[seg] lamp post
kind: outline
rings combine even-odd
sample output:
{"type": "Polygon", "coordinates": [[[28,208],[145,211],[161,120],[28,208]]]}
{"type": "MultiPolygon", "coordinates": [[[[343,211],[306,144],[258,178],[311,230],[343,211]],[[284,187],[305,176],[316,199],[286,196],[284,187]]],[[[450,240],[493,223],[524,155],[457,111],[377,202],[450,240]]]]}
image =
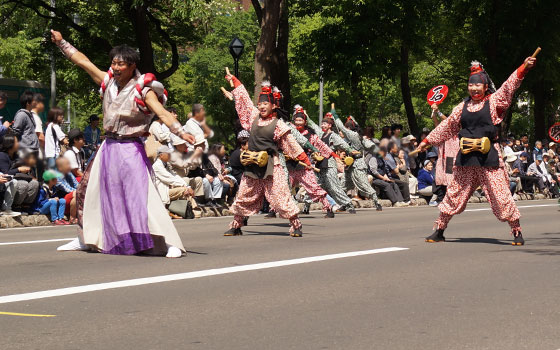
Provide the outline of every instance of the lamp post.
{"type": "Polygon", "coordinates": [[[242,41],[237,37],[234,37],[231,41],[229,45],[229,50],[234,60],[234,72],[236,77],[239,77],[239,68],[238,61],[244,50],[244,45],[242,41]]]}

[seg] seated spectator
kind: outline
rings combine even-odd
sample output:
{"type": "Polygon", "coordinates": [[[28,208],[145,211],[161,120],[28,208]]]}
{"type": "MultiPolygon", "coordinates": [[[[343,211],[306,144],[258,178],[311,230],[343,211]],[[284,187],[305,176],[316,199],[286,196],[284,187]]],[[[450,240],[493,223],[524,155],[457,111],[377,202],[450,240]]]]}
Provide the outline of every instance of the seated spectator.
{"type": "Polygon", "coordinates": [[[417,181],[418,179],[418,194],[425,197],[429,197],[429,206],[437,206],[438,202],[431,199],[434,193],[434,187],[435,185],[434,180],[434,176],[432,172],[434,165],[429,159],[424,162],[424,167],[419,170],[417,181]]]}
{"type": "Polygon", "coordinates": [[[68,142],[65,134],[60,127],[64,119],[64,112],[62,108],[54,107],[49,110],[47,117],[47,127],[45,133],[45,155],[47,163],[47,169],[56,169],[55,160],[61,155],[61,145],[67,146],[68,142]]]}
{"type": "Polygon", "coordinates": [[[533,150],[532,155],[533,163],[536,159],[536,157],[540,155],[542,158],[543,150],[543,146],[542,142],[537,140],[535,143],[535,146],[533,150]]]}
{"type": "Polygon", "coordinates": [[[389,170],[388,177],[394,181],[398,186],[403,197],[403,201],[408,204],[410,204],[410,198],[409,185],[407,181],[403,181],[400,176],[402,171],[404,170],[404,167],[399,165],[397,162],[398,154],[398,146],[390,140],[387,150],[390,151],[385,155],[384,159],[387,166],[389,170]]]}
{"type": "MultiPolygon", "coordinates": [[[[192,171],[197,175],[201,177],[203,182],[203,185],[205,201],[198,204],[207,205],[214,208],[219,208],[222,206],[217,201],[221,200],[223,189],[223,185],[218,175],[219,175],[218,171],[212,164],[209,159],[207,154],[203,153],[201,159],[200,167],[192,171]]],[[[200,133],[196,138],[194,145],[195,149],[200,148],[204,152],[205,142],[206,141],[200,133]]]]}
{"type": "MultiPolygon", "coordinates": [[[[37,173],[37,152],[30,149],[18,151],[21,157],[21,158],[15,161],[13,165],[14,168],[26,167],[30,170],[27,172],[20,172],[16,173],[15,178],[18,182],[15,187],[23,187],[27,193],[22,201],[19,193],[16,194],[14,202],[15,203],[15,207],[29,213],[33,212],[31,209],[37,195],[40,185],[37,173]]],[[[23,191],[21,196],[24,196],[23,191]]]]}
{"type": "Polygon", "coordinates": [[[98,114],[94,114],[89,117],[89,125],[86,126],[84,130],[84,137],[85,143],[84,150],[85,156],[88,161],[92,156],[98,149],[101,144],[101,131],[99,127],[99,122],[100,120],[98,114]]]}
{"type": "Polygon", "coordinates": [[[40,213],[45,215],[46,214],[50,215],[51,222],[52,222],[56,225],[69,225],[68,221],[64,220],[64,215],[66,204],[65,199],[56,197],[54,190],[55,185],[56,185],[61,174],[53,170],[48,170],[43,173],[44,184],[40,188],[36,203],[40,213]]]}
{"type": "Polygon", "coordinates": [[[155,140],[159,142],[162,145],[169,145],[171,142],[171,133],[168,128],[164,129],[163,128],[163,122],[159,117],[155,116],[153,121],[150,126],[149,130],[150,134],[154,136],[155,140]]]}
{"type": "Polygon", "coordinates": [[[21,215],[21,212],[13,211],[12,208],[13,201],[16,189],[17,180],[14,179],[13,175],[4,174],[0,174],[0,200],[1,202],[0,215],[16,217],[21,215]]]}
{"type": "MultiPolygon", "coordinates": [[[[32,176],[32,167],[24,164],[25,162],[17,158],[19,147],[19,143],[16,135],[9,133],[3,137],[0,149],[0,173],[13,176],[15,180],[15,192],[12,192],[13,198],[8,198],[8,201],[12,201],[12,207],[19,208],[24,207],[28,208],[36,198],[39,187],[39,182],[32,176]]],[[[33,164],[33,150],[28,150],[25,155],[29,164],[33,164]]],[[[10,192],[4,195],[10,195],[10,192]]]]}
{"type": "Polygon", "coordinates": [[[222,196],[221,200],[225,202],[226,196],[232,196],[234,195],[230,192],[234,190],[235,184],[230,178],[225,176],[225,172],[224,161],[226,153],[225,146],[221,143],[213,144],[210,148],[208,155],[209,160],[218,172],[218,176],[221,182],[223,187],[222,196]]]}
{"type": "MultiPolygon", "coordinates": [[[[197,103],[192,106],[192,117],[188,119],[186,123],[183,127],[184,131],[192,135],[196,138],[203,139],[204,141],[204,149],[208,151],[208,144],[207,139],[214,137],[214,132],[210,129],[206,123],[206,114],[204,106],[197,103]]],[[[194,146],[189,146],[189,150],[194,150],[194,146]]]]}
{"type": "Polygon", "coordinates": [[[519,155],[519,159],[515,160],[512,167],[512,175],[520,177],[521,181],[523,192],[531,194],[534,192],[533,188],[535,184],[540,188],[544,188],[543,183],[539,184],[539,177],[534,173],[529,173],[527,167],[527,162],[529,155],[527,152],[523,152],[519,155]]]}
{"type": "Polygon", "coordinates": [[[382,195],[390,200],[393,206],[398,207],[408,206],[403,200],[403,197],[397,184],[388,176],[389,170],[384,159],[387,153],[387,149],[382,145],[379,150],[379,154],[377,155],[368,154],[365,159],[368,169],[369,174],[372,176],[371,184],[375,187],[380,189],[382,195]]]}
{"type": "Polygon", "coordinates": [[[517,198],[516,193],[521,191],[522,187],[521,182],[521,178],[518,176],[516,176],[513,165],[517,159],[517,154],[516,156],[514,151],[513,153],[508,153],[508,155],[504,157],[504,162],[506,171],[508,175],[510,186],[510,191],[516,200],[517,198]]]}
{"type": "MultiPolygon", "coordinates": [[[[156,177],[156,185],[162,201],[164,205],[168,206],[172,201],[191,198],[194,192],[184,179],[174,172],[169,162],[172,150],[168,146],[164,145],[157,150],[158,159],[154,162],[153,167],[154,173],[156,177]]],[[[179,216],[169,212],[169,215],[173,218],[180,218],[179,216]]]]}
{"type": "Polygon", "coordinates": [[[186,141],[172,134],[171,140],[175,149],[171,154],[169,162],[174,172],[184,179],[187,184],[193,189],[196,203],[204,203],[205,201],[203,182],[202,177],[195,174],[195,170],[200,167],[202,160],[202,148],[198,148],[191,152],[188,152],[188,147],[186,141]]]}
{"type": "Polygon", "coordinates": [[[228,167],[226,167],[225,172],[227,176],[234,179],[237,186],[241,183],[241,179],[244,172],[245,168],[241,163],[240,156],[242,151],[248,149],[249,131],[243,130],[238,133],[237,138],[237,146],[235,150],[230,154],[228,167]]]}
{"type": "Polygon", "coordinates": [[[76,193],[79,183],[71,172],[71,168],[69,160],[63,157],[59,157],[56,161],[56,167],[61,176],[54,188],[56,196],[65,200],[66,204],[65,213],[69,218],[70,224],[77,224],[77,216],[76,193]]]}
{"type": "Polygon", "coordinates": [[[536,154],[535,158],[535,162],[530,165],[528,169],[528,173],[534,173],[540,178],[539,185],[539,190],[544,193],[550,192],[554,197],[558,196],[558,192],[556,182],[548,172],[546,168],[545,161],[548,161],[548,154],[545,152],[544,156],[536,154]],[[542,181],[543,190],[540,185],[542,181]],[[546,158],[545,160],[543,158],[546,158]]]}
{"type": "Polygon", "coordinates": [[[557,150],[557,144],[554,142],[550,142],[549,145],[548,156],[549,154],[550,160],[554,160],[557,155],[558,155],[557,150]]]}
{"type": "MultiPolygon", "coordinates": [[[[6,134],[10,127],[11,123],[8,121],[4,121],[4,117],[0,113],[0,138],[1,138],[6,134]]],[[[4,91],[0,91],[0,110],[4,109],[8,101],[8,96],[6,92],[4,91]]]]}
{"type": "MultiPolygon", "coordinates": [[[[416,177],[419,169],[417,162],[417,155],[409,156],[409,153],[415,150],[417,145],[417,139],[412,135],[407,135],[401,139],[402,149],[405,153],[405,158],[406,162],[411,174],[416,177]]],[[[415,191],[411,191],[411,194],[416,192],[415,191]]]]}
{"type": "Polygon", "coordinates": [[[84,171],[85,171],[85,157],[84,153],[82,149],[85,144],[85,140],[83,132],[78,129],[71,129],[68,135],[69,143],[69,149],[65,152],[63,156],[69,160],[73,175],[75,176],[78,181],[80,181],[84,171]]]}

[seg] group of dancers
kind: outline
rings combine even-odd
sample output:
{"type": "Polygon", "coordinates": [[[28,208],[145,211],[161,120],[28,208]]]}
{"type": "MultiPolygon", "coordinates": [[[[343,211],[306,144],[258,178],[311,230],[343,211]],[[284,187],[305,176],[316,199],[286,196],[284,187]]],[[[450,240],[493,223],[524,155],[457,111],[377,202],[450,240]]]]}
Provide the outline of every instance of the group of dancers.
{"type": "MultiPolygon", "coordinates": [[[[152,73],[141,74],[136,67],[140,58],[135,50],[125,45],[115,47],[110,51],[111,66],[108,72],[101,71],[82,53],[65,40],[59,32],[51,30],[51,39],[71,62],[86,71],[100,88],[103,105],[103,122],[106,138],[88,167],[77,190],[79,233],[76,239],[62,246],[58,250],[92,250],[110,254],[130,255],[140,253],[180,257],[186,252],[177,232],[160,199],[152,178],[151,166],[145,152],[142,139],[147,133],[153,116],[157,115],[173,134],[192,144],[195,137],[185,132],[176,118],[164,108],[168,93],[152,73]]],[[[225,236],[240,236],[249,216],[259,213],[265,197],[274,212],[290,222],[290,237],[303,237],[300,211],[291,195],[291,187],[300,184],[312,200],[322,204],[327,218],[334,218],[333,208],[327,197],[331,197],[342,209],[355,214],[351,199],[345,194],[353,187],[373,201],[377,210],[382,210],[375,191],[369,183],[363,153],[377,153],[376,143],[360,135],[358,124],[352,117],[344,123],[333,110],[325,115],[319,127],[309,118],[303,107],[296,106],[292,115],[284,110],[282,93],[269,85],[263,85],[255,106],[244,85],[233,75],[227,73],[226,78],[234,88],[231,92],[242,127],[250,134],[245,158],[246,166],[232,210],[234,217],[225,236]]],[[[535,65],[536,59],[530,56],[497,91],[480,64],[472,67],[468,85],[469,96],[419,144],[417,151],[424,151],[430,145],[442,144],[454,137],[476,140],[488,137],[493,145],[489,152],[475,151],[466,154],[458,153],[453,172],[453,177],[444,200],[439,206],[440,214],[436,221],[433,234],[427,238],[426,242],[444,242],[443,233],[452,217],[463,211],[473,191],[482,185],[497,219],[510,223],[514,246],[524,244],[519,223],[520,214],[509,192],[508,179],[498,148],[496,127],[502,120],[527,71],[535,65]]]]}

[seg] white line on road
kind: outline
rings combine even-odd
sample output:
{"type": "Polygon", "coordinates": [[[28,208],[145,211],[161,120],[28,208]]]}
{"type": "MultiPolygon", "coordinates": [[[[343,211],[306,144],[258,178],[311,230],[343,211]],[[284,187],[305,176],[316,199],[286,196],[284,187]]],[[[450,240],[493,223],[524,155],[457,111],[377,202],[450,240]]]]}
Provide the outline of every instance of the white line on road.
{"type": "Polygon", "coordinates": [[[252,264],[213,269],[166,275],[142,278],[95,284],[72,287],[3,296],[0,297],[0,304],[39,299],[97,291],[111,289],[143,285],[212,276],[240,272],[257,270],[323,261],[337,259],[383,253],[406,250],[410,248],[394,247],[350,252],[317,256],[252,264]]]}
{"type": "Polygon", "coordinates": [[[42,243],[53,242],[70,241],[74,239],[75,238],[63,238],[62,239],[58,239],[38,240],[28,241],[8,242],[4,242],[0,243],[0,246],[11,245],[30,244],[42,243]]]}

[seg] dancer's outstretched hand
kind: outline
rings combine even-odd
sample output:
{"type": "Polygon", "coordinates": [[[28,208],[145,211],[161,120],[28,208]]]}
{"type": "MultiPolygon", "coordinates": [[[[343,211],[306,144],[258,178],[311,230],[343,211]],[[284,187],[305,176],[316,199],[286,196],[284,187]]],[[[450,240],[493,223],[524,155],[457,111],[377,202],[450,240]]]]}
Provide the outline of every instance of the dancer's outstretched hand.
{"type": "Polygon", "coordinates": [[[532,69],[536,64],[536,60],[538,59],[531,57],[527,57],[524,62],[524,65],[525,63],[527,69],[532,69]]]}
{"type": "Polygon", "coordinates": [[[51,38],[52,42],[56,44],[60,42],[63,38],[60,32],[56,31],[51,29],[51,38]]]}
{"type": "Polygon", "coordinates": [[[195,140],[195,137],[192,135],[188,133],[185,133],[181,135],[181,138],[191,144],[194,144],[195,140]]]}
{"type": "Polygon", "coordinates": [[[423,152],[429,148],[428,146],[429,146],[428,144],[422,141],[417,148],[416,151],[421,152],[423,152]]]}

